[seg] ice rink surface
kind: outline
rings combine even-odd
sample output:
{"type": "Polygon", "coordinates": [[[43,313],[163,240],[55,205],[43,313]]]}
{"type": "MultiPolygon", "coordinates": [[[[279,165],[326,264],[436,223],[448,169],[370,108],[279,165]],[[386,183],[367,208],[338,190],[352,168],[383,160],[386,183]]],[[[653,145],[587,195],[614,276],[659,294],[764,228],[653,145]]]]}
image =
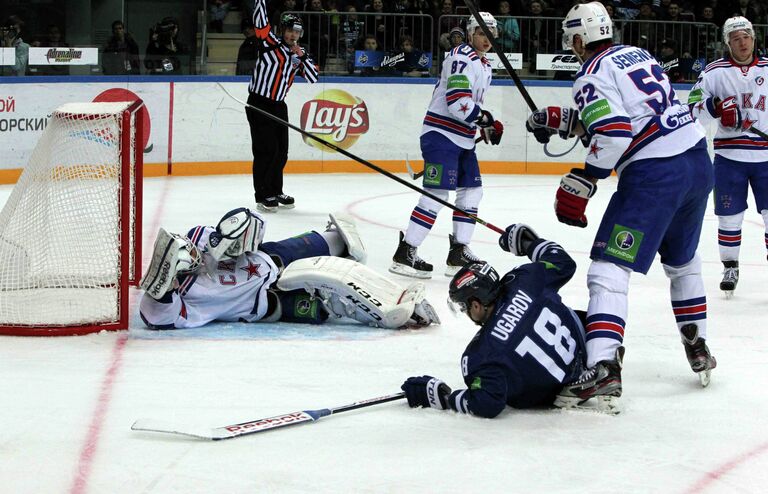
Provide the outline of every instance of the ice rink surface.
{"type": "MultiPolygon", "coordinates": [[[[467,319],[454,319],[445,305],[448,279],[442,273],[450,229],[450,212],[444,209],[419,254],[436,265],[436,276],[427,282],[428,297],[444,320],[441,326],[417,331],[384,331],[347,323],[315,327],[233,324],[163,333],[145,331],[135,311],[139,293],[133,293],[131,331],[61,338],[2,337],[0,344],[0,493],[252,493],[256,492],[493,493],[759,493],[768,491],[768,336],[764,316],[768,307],[768,275],[761,217],[750,209],[743,230],[740,283],[733,299],[727,301],[718,289],[721,267],[717,252],[715,216],[708,212],[700,246],[708,295],[709,345],[718,362],[710,387],[703,390],[688,367],[669,303],[667,280],[658,262],[647,276],[633,275],[625,343],[623,413],[614,417],[589,412],[509,409],[493,421],[428,409],[410,409],[401,400],[329,417],[315,423],[214,443],[129,430],[139,417],[168,421],[181,426],[220,426],[300,410],[332,407],[395,392],[408,375],[437,375],[453,387],[462,387],[459,358],[476,330],[467,319]]],[[[347,175],[287,175],[285,191],[297,197],[297,209],[268,216],[266,239],[275,240],[325,226],[328,211],[345,210],[354,215],[369,252],[369,267],[407,283],[386,271],[397,242],[397,230],[405,227],[418,194],[378,174],[347,175]]],[[[552,205],[559,176],[488,176],[479,216],[501,228],[512,222],[531,223],[541,236],[560,242],[577,261],[580,269],[561,293],[569,306],[586,308],[587,253],[602,212],[615,186],[615,179],[603,180],[587,211],[592,223],[582,230],[556,223],[552,205]]],[[[158,226],[180,233],[197,224],[215,224],[223,213],[238,206],[253,206],[250,176],[152,178],[145,181],[145,267],[158,226]]],[[[497,233],[478,225],[472,249],[502,273],[522,261],[497,248],[497,233]]],[[[12,186],[1,186],[0,205],[5,203],[12,186]]]]}

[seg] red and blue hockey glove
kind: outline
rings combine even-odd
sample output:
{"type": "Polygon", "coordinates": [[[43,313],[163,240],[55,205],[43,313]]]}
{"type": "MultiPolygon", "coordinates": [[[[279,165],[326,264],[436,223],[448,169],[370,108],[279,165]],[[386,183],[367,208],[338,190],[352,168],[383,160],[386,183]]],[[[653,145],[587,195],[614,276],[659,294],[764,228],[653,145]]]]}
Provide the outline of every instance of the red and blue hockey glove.
{"type": "Polygon", "coordinates": [[[499,144],[504,131],[504,126],[500,121],[496,120],[489,126],[480,129],[482,140],[488,144],[495,145],[499,144]]]}
{"type": "Polygon", "coordinates": [[[575,168],[561,179],[560,185],[556,194],[555,207],[556,216],[559,221],[566,224],[583,228],[587,226],[588,222],[585,213],[586,207],[589,199],[595,194],[597,187],[590,178],[585,175],[584,170],[575,168]]]}
{"type": "Polygon", "coordinates": [[[538,142],[546,144],[549,140],[549,136],[558,133],[561,138],[567,139],[573,136],[577,124],[579,120],[579,111],[571,108],[554,106],[549,106],[535,111],[531,114],[526,123],[526,129],[534,134],[538,142]]]}
{"type": "Polygon", "coordinates": [[[535,231],[527,225],[521,223],[509,225],[499,239],[499,244],[502,249],[517,256],[524,256],[528,254],[531,243],[539,238],[535,231]]]}
{"type": "Polygon", "coordinates": [[[441,410],[448,409],[447,401],[452,389],[441,380],[427,375],[418,377],[409,377],[400,388],[405,392],[408,403],[411,408],[420,407],[429,407],[441,410]]]}
{"type": "Polygon", "coordinates": [[[714,98],[713,102],[715,109],[716,116],[719,118],[722,126],[728,128],[741,129],[743,121],[740,110],[736,102],[736,98],[732,96],[721,101],[719,98],[714,98]]]}

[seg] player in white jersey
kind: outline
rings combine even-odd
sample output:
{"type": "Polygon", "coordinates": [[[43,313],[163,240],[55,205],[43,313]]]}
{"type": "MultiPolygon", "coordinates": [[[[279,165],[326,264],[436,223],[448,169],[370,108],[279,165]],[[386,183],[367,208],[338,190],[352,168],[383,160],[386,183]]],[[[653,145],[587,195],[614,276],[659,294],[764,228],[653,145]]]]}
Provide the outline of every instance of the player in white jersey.
{"type": "MultiPolygon", "coordinates": [[[[442,64],[441,74],[423,122],[420,145],[424,162],[423,187],[432,194],[444,200],[448,199],[450,190],[456,192],[455,206],[466,212],[476,216],[482,195],[482,181],[475,151],[475,135],[478,128],[485,143],[499,144],[504,128],[484,106],[484,98],[491,84],[492,67],[484,55],[492,45],[473,16],[467,22],[467,42],[452,49],[442,64]]],[[[389,271],[397,274],[420,278],[430,278],[434,267],[417,256],[417,249],[429,233],[443,205],[423,195],[413,210],[405,235],[401,231],[399,244],[389,271]]],[[[461,213],[453,212],[453,235],[449,236],[450,245],[445,275],[452,276],[467,263],[480,261],[468,247],[476,221],[461,213]]],[[[492,35],[496,36],[496,20],[488,12],[479,12],[492,35]]]]}
{"type": "Polygon", "coordinates": [[[560,222],[581,227],[587,227],[585,212],[588,200],[595,192],[597,180],[608,177],[614,169],[619,177],[617,192],[611,198],[598,229],[591,251],[592,262],[587,276],[590,295],[586,325],[587,337],[588,369],[577,382],[564,388],[561,404],[580,403],[592,397],[620,397],[622,346],[628,307],[628,286],[632,271],[646,274],[658,252],[671,285],[671,303],[689,363],[705,386],[715,362],[706,346],[706,297],[701,275],[701,260],[696,252],[708,196],[713,182],[711,161],[707,152],[703,129],[695,123],[687,105],[680,103],[668,79],[652,55],[642,48],[612,44],[612,21],[601,3],[593,2],[574,6],[563,22],[563,47],[570,48],[583,62],[573,87],[573,97],[578,108],[547,107],[532,113],[526,126],[543,142],[556,132],[565,138],[579,134],[589,149],[584,169],[574,169],[562,178],[554,206],[560,222]]]}
{"type": "Polygon", "coordinates": [[[745,17],[731,17],[723,25],[723,37],[731,55],[710,63],[700,75],[689,96],[692,114],[706,124],[717,118],[719,124],[714,138],[715,158],[715,213],[718,217],[718,239],[720,258],[724,266],[724,275],[719,287],[730,297],[739,279],[739,254],[744,216],[750,184],[753,192],[757,209],[763,218],[765,226],[765,245],[768,250],[768,142],[747,130],[752,126],[760,130],[768,130],[768,116],[766,112],[766,99],[768,95],[768,58],[754,55],[755,33],[751,23],[745,17]]]}
{"type": "Polygon", "coordinates": [[[440,321],[425,297],[423,283],[414,283],[404,289],[364,266],[366,254],[352,218],[341,213],[331,214],[328,229],[320,234],[314,231],[276,242],[263,242],[264,219],[244,207],[227,213],[216,227],[198,226],[191,229],[186,237],[160,230],[154,248],[152,261],[140,285],[145,292],[140,303],[140,315],[150,329],[169,329],[198,327],[213,321],[250,322],[262,321],[273,322],[279,321],[318,324],[325,322],[329,317],[348,317],[373,326],[390,328],[426,326],[440,321]]]}

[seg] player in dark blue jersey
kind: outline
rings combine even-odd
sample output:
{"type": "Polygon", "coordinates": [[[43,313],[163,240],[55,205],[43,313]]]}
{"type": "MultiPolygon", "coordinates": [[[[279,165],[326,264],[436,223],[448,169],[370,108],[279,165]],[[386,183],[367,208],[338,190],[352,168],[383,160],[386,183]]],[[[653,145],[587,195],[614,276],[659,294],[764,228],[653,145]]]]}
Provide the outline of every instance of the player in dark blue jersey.
{"type": "Polygon", "coordinates": [[[409,405],[453,410],[489,418],[495,417],[508,405],[515,408],[526,408],[552,405],[564,384],[575,381],[586,367],[585,329],[581,317],[562,302],[557,292],[575,273],[576,263],[557,243],[539,238],[527,224],[510,225],[499,241],[502,248],[518,256],[527,255],[532,262],[515,268],[500,279],[498,274],[489,264],[477,263],[464,267],[453,277],[449,289],[450,304],[481,327],[464,352],[461,362],[462,371],[467,388],[453,391],[441,380],[430,376],[410,377],[401,387],[406,393],[409,405]]]}

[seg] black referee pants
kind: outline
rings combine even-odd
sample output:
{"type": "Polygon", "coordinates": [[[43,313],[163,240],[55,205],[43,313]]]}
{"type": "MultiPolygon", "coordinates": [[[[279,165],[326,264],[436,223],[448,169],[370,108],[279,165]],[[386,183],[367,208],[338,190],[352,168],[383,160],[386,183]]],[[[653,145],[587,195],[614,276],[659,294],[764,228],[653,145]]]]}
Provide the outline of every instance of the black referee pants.
{"type": "MultiPolygon", "coordinates": [[[[275,197],[283,193],[283,172],[288,156],[288,127],[272,120],[256,111],[246,107],[246,113],[249,124],[252,143],[253,163],[252,172],[256,203],[260,202],[269,197],[275,197]]],[[[265,111],[287,122],[288,121],[287,104],[283,101],[275,101],[250,93],[248,100],[248,104],[265,111]]]]}

